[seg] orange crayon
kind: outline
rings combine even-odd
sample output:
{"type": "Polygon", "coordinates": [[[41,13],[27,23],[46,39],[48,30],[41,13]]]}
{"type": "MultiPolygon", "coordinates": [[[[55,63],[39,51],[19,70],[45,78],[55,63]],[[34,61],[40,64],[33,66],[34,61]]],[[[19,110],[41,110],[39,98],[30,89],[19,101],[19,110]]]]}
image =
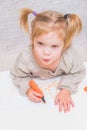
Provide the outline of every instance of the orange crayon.
{"type": "Polygon", "coordinates": [[[36,92],[42,95],[42,97],[41,97],[44,103],[46,102],[44,98],[43,92],[39,89],[38,85],[36,84],[34,80],[30,80],[29,82],[29,86],[36,92]]]}
{"type": "Polygon", "coordinates": [[[85,92],[87,92],[87,86],[85,86],[84,89],[85,92]]]}

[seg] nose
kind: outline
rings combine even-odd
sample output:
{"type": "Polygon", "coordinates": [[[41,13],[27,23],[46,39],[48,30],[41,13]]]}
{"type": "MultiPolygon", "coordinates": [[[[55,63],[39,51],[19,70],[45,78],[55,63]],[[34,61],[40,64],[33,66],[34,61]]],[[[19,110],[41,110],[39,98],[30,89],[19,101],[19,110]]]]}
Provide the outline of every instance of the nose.
{"type": "Polygon", "coordinates": [[[49,47],[45,47],[43,51],[44,55],[50,55],[50,48],[49,47]]]}

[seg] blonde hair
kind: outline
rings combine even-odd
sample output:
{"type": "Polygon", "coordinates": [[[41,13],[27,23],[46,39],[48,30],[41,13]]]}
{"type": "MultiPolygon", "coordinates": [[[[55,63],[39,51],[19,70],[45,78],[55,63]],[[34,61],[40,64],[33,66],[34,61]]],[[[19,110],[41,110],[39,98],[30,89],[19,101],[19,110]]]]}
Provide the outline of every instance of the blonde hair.
{"type": "Polygon", "coordinates": [[[57,13],[59,12],[48,10],[50,11],[46,11],[36,14],[35,18],[32,20],[31,25],[31,32],[30,29],[28,21],[28,15],[32,13],[32,15],[34,11],[31,9],[30,9],[25,8],[21,10],[20,21],[20,25],[29,35],[30,33],[30,36],[32,40],[33,41],[35,37],[37,37],[45,33],[47,33],[51,31],[56,31],[58,34],[58,36],[62,37],[64,41],[64,50],[68,48],[71,44],[71,43],[73,36],[79,34],[79,32],[80,32],[82,28],[82,24],[81,20],[78,15],[74,14],[69,14],[65,15],[61,13],[57,13]]]}

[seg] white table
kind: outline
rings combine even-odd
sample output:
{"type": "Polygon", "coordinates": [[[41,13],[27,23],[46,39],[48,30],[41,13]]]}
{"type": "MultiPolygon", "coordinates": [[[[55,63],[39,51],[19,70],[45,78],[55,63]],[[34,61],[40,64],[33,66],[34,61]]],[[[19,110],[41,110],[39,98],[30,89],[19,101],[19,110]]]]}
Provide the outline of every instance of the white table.
{"type": "MultiPolygon", "coordinates": [[[[47,103],[46,104],[42,103],[34,103],[29,101],[27,97],[21,96],[17,88],[13,85],[10,75],[9,71],[4,71],[6,72],[0,72],[0,130],[47,130],[45,129],[52,130],[87,130],[87,94],[83,89],[87,84],[87,73],[83,81],[80,85],[78,89],[78,93],[72,96],[73,99],[75,104],[75,108],[71,108],[71,111],[65,114],[64,112],[60,113],[58,110],[57,106],[54,105],[52,95],[48,94],[48,92],[44,91],[46,98],[47,103]]],[[[49,80],[43,81],[36,80],[39,84],[43,84],[44,86],[48,84],[49,84],[49,80]]],[[[55,91],[56,90],[52,89],[52,92],[55,93],[55,91]]],[[[54,80],[50,80],[50,82],[54,82],[54,80]]],[[[85,63],[85,66],[87,66],[87,63],[85,63]]],[[[55,80],[56,82],[56,79],[55,80]]]]}

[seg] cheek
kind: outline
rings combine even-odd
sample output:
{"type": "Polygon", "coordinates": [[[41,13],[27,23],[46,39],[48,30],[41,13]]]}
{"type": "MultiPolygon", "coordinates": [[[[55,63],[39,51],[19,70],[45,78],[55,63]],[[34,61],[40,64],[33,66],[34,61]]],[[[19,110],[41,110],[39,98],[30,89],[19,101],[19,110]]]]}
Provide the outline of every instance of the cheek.
{"type": "Polygon", "coordinates": [[[34,47],[34,51],[36,55],[40,55],[41,53],[41,49],[36,46],[34,47]]]}
{"type": "Polygon", "coordinates": [[[62,50],[58,49],[58,50],[53,51],[53,54],[55,58],[60,57],[62,53],[62,50]]]}

